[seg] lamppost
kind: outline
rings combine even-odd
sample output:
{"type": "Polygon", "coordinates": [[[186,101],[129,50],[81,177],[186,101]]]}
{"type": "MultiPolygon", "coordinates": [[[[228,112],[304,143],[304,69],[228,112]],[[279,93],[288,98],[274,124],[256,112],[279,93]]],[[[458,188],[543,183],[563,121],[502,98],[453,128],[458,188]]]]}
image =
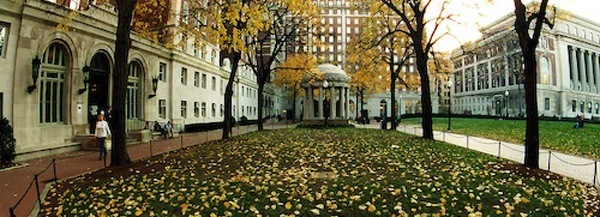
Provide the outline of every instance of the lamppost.
{"type": "Polygon", "coordinates": [[[451,98],[452,86],[453,84],[451,80],[450,79],[447,83],[448,91],[448,123],[447,130],[450,131],[451,129],[451,103],[452,99],[451,98]]]}
{"type": "Polygon", "coordinates": [[[508,101],[509,91],[507,90],[506,89],[504,93],[505,97],[505,105],[506,117],[510,116],[508,114],[508,101]]]}
{"type": "MultiPolygon", "coordinates": [[[[322,107],[324,119],[324,126],[327,126],[328,116],[331,115],[326,112],[324,99],[320,99],[320,103],[322,107]]],[[[325,92],[321,94],[325,99],[326,97],[326,90],[327,90],[329,86],[329,82],[326,80],[325,80],[322,85],[323,85],[323,92],[325,92]]],[[[329,99],[332,100],[332,98],[329,99]]],[[[330,107],[329,109],[331,109],[330,107]]]]}

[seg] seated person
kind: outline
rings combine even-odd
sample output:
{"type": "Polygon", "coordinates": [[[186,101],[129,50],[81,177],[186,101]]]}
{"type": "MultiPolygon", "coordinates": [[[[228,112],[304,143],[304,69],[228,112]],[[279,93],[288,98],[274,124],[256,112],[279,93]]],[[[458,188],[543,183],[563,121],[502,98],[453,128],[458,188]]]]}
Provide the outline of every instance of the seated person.
{"type": "Polygon", "coordinates": [[[154,125],[153,126],[153,130],[156,132],[160,132],[163,137],[166,136],[166,131],[163,129],[158,121],[155,121],[154,125]]]}

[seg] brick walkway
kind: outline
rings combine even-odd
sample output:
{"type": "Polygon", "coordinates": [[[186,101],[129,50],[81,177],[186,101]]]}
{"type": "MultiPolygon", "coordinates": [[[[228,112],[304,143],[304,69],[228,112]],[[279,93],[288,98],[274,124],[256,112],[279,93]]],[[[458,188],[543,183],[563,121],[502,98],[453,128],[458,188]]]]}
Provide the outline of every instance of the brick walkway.
{"type": "MultiPolygon", "coordinates": [[[[75,152],[41,158],[24,162],[28,166],[2,171],[0,171],[0,191],[5,193],[0,194],[0,217],[6,216],[10,216],[9,208],[15,205],[31,184],[32,186],[23,199],[14,211],[16,216],[29,216],[36,205],[37,207],[37,197],[34,179],[35,174],[39,174],[38,181],[40,194],[45,185],[54,179],[54,168],[52,162],[55,158],[56,176],[59,180],[83,174],[104,168],[104,162],[98,159],[98,152],[86,151],[75,152]]],[[[189,146],[200,144],[209,141],[221,139],[221,130],[212,131],[195,133],[186,133],[174,138],[166,139],[154,140],[150,143],[128,146],[128,153],[132,161],[138,160],[153,155],[159,154],[189,146]]],[[[256,131],[257,125],[248,126],[234,127],[233,134],[237,135],[246,133],[256,131]]],[[[265,129],[271,129],[290,128],[295,126],[284,122],[273,123],[269,122],[264,125],[265,129]]],[[[110,165],[110,155],[107,159],[106,165],[110,165]]]]}

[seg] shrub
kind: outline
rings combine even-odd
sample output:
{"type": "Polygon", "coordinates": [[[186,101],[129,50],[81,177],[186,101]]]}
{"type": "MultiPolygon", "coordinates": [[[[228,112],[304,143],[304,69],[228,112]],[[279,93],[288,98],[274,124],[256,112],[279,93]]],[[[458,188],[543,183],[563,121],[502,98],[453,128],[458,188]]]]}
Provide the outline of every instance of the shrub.
{"type": "Polygon", "coordinates": [[[16,141],[13,134],[13,129],[8,120],[4,117],[0,120],[0,162],[4,164],[11,163],[14,159],[16,155],[15,152],[15,147],[16,141]]]}
{"type": "Polygon", "coordinates": [[[240,125],[246,125],[248,122],[248,118],[246,116],[242,116],[241,118],[240,116],[240,125]]]}

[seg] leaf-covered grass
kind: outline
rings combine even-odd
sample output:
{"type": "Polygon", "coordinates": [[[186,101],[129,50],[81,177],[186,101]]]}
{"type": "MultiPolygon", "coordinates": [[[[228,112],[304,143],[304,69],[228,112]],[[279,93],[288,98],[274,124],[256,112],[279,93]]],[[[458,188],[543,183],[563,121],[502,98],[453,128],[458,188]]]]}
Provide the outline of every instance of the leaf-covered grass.
{"type": "MultiPolygon", "coordinates": [[[[507,162],[482,154],[440,142],[424,140],[397,132],[350,128],[321,130],[309,129],[288,129],[247,134],[230,140],[213,142],[160,156],[149,160],[148,165],[165,164],[165,170],[146,174],[137,174],[133,171],[128,175],[97,180],[77,179],[69,181],[70,188],[62,193],[56,193],[59,203],[57,215],[98,216],[107,215],[130,216],[339,216],[415,216],[421,214],[455,216],[517,216],[525,214],[532,216],[564,215],[575,216],[589,215],[587,196],[597,192],[593,187],[565,178],[546,180],[518,175],[511,170],[503,169],[507,162]]],[[[51,212],[51,207],[41,213],[51,212]]]]}
{"type": "MultiPolygon", "coordinates": [[[[567,121],[558,122],[554,121],[539,121],[540,145],[543,148],[595,159],[600,159],[600,125],[587,123],[580,129],[573,129],[575,122],[567,121]]],[[[525,137],[526,121],[522,120],[477,119],[467,118],[451,118],[451,132],[482,137],[519,144],[523,144],[523,140],[525,137]]],[[[433,124],[434,130],[443,131],[447,131],[447,118],[433,118],[433,124]]],[[[418,118],[408,118],[402,120],[402,124],[415,125],[420,125],[422,119],[418,118]]]]}

